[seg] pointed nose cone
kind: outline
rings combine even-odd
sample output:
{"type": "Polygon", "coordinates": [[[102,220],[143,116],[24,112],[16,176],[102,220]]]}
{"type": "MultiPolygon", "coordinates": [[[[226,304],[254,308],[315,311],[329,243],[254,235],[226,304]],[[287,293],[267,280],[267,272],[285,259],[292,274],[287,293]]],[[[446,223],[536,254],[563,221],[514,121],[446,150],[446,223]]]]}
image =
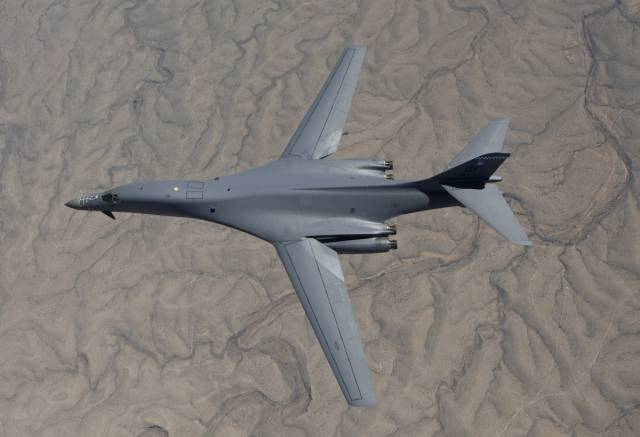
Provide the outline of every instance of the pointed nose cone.
{"type": "Polygon", "coordinates": [[[65,202],[65,206],[66,206],[73,209],[81,209],[81,207],[80,203],[78,199],[73,199],[66,203],[65,202]]]}

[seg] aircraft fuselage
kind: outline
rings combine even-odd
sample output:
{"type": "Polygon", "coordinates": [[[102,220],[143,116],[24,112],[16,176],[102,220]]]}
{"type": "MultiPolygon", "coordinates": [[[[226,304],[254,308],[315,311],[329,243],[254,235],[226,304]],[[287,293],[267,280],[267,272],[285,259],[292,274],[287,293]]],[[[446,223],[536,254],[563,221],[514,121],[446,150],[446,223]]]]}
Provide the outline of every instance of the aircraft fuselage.
{"type": "Polygon", "coordinates": [[[410,186],[409,181],[386,179],[383,167],[374,160],[322,160],[288,159],[274,161],[268,164],[232,175],[219,177],[205,181],[187,180],[174,180],[130,183],[99,194],[81,197],[77,202],[79,209],[140,213],[196,218],[217,223],[241,230],[270,242],[283,241],[309,236],[354,235],[389,235],[389,226],[383,223],[394,216],[440,207],[457,205],[457,201],[436,186],[432,192],[426,193],[410,186]]]}

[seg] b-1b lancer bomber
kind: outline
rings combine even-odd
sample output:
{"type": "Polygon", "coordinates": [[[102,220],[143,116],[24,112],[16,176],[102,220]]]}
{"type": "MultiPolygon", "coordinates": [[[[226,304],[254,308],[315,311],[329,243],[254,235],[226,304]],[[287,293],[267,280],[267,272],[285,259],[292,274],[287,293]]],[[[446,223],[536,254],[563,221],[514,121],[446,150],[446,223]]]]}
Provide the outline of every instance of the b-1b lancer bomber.
{"type": "Polygon", "coordinates": [[[175,180],[148,182],[135,182],[72,200],[65,205],[78,210],[100,211],[114,219],[117,212],[139,213],[196,218],[224,225],[249,233],[274,245],[347,402],[355,406],[373,405],[377,400],[355,322],[338,255],[385,252],[396,248],[397,242],[389,237],[396,234],[396,226],[385,223],[393,217],[414,212],[462,205],[471,210],[513,244],[531,244],[496,184],[501,178],[493,174],[509,155],[501,151],[509,119],[491,121],[450,163],[442,173],[423,180],[396,180],[387,172],[393,168],[392,161],[377,159],[332,160],[327,158],[338,149],[365,54],[365,47],[349,47],[343,53],[279,159],[253,169],[208,180],[175,180]]]}

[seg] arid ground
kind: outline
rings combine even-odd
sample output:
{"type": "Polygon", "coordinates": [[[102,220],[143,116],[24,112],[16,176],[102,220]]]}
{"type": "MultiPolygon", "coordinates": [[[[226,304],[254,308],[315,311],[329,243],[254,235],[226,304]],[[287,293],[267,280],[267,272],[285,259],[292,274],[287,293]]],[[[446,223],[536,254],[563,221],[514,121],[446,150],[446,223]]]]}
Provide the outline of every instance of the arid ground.
{"type": "Polygon", "coordinates": [[[2,0],[0,14],[0,436],[360,436],[640,436],[640,152],[640,0],[435,0],[431,1],[143,0],[2,0]],[[469,212],[456,207],[397,218],[399,249],[387,254],[340,257],[380,403],[372,408],[348,408],[274,249],[267,243],[217,225],[183,219],[121,214],[116,219],[63,207],[70,198],[132,181],[180,178],[206,179],[247,169],[277,159],[343,48],[354,43],[369,47],[339,157],[381,157],[394,160],[396,178],[424,178],[440,171],[487,121],[505,115],[512,119],[504,150],[513,154],[499,171],[507,197],[534,244],[527,248],[509,244],[469,212]]]}

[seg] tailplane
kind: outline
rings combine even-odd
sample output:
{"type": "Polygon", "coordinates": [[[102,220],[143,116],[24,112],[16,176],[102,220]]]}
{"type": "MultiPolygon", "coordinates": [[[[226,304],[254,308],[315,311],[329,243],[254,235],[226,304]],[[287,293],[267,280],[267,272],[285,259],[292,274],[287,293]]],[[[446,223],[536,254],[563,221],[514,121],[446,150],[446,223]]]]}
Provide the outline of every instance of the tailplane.
{"type": "Polygon", "coordinates": [[[473,159],[483,155],[501,152],[509,122],[509,118],[501,118],[493,121],[483,128],[461,152],[457,154],[447,167],[449,169],[465,163],[473,159]]]}
{"type": "Polygon", "coordinates": [[[513,243],[523,245],[532,245],[503,196],[502,191],[494,184],[488,184],[482,189],[461,189],[445,185],[441,185],[447,192],[464,206],[476,214],[501,235],[513,243]]]}
{"type": "Polygon", "coordinates": [[[435,188],[444,190],[461,204],[476,214],[501,235],[513,243],[524,245],[531,244],[524,231],[503,196],[502,192],[495,184],[503,179],[493,174],[510,155],[501,151],[509,121],[504,117],[490,123],[449,163],[445,171],[429,179],[416,182],[415,187],[425,192],[431,191],[435,188]]]}

